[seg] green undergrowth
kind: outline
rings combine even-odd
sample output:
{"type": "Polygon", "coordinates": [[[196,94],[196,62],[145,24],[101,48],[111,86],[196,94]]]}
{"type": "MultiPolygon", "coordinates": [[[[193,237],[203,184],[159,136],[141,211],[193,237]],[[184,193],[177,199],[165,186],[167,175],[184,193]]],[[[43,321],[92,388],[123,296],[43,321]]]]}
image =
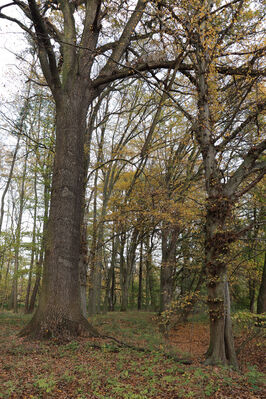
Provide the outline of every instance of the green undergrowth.
{"type": "MultiPolygon", "coordinates": [[[[56,344],[52,341],[31,341],[19,338],[15,335],[28,320],[28,316],[20,315],[14,315],[10,313],[0,314],[1,342],[0,398],[36,398],[117,399],[172,399],[195,398],[199,399],[210,398],[263,398],[263,373],[251,364],[245,374],[235,372],[229,368],[206,367],[198,362],[187,365],[165,356],[169,348],[169,344],[159,332],[155,315],[151,313],[139,312],[120,313],[115,312],[105,315],[100,315],[90,320],[100,331],[104,335],[112,336],[137,348],[149,348],[148,352],[143,352],[123,346],[111,339],[91,339],[79,338],[61,345],[56,344]]],[[[186,358],[187,354],[181,353],[176,347],[170,347],[172,351],[180,357],[186,358]]]]}
{"type": "Polygon", "coordinates": [[[156,324],[156,314],[148,312],[114,312],[103,315],[99,315],[91,319],[94,326],[99,329],[102,335],[107,335],[114,336],[126,342],[136,343],[138,345],[142,344],[151,350],[155,350],[163,343],[163,338],[156,324]]]}

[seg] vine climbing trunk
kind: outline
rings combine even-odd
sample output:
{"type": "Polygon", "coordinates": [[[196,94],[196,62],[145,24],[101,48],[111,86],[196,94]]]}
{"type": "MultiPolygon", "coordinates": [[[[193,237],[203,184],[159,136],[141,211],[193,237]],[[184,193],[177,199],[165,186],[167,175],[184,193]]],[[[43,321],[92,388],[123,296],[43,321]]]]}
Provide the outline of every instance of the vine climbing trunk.
{"type": "Polygon", "coordinates": [[[226,230],[226,221],[230,212],[230,206],[229,201],[225,198],[216,196],[210,200],[207,207],[206,224],[205,254],[206,258],[207,285],[208,295],[208,300],[210,319],[210,342],[207,354],[206,364],[229,364],[237,368],[237,360],[235,351],[230,312],[230,299],[229,288],[227,278],[227,256],[230,239],[230,234],[226,230]]]}

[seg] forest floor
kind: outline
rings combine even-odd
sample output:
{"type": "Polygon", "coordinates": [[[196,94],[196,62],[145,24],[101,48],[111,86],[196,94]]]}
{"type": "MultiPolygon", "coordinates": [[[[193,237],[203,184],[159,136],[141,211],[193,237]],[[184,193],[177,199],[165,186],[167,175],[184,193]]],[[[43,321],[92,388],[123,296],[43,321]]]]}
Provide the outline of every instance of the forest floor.
{"type": "Polygon", "coordinates": [[[146,312],[110,313],[98,316],[91,320],[103,335],[109,335],[132,346],[146,348],[146,352],[123,346],[116,341],[109,339],[94,339],[82,338],[60,345],[52,341],[31,341],[17,337],[17,333],[30,317],[3,311],[0,315],[0,398],[12,398],[31,399],[35,398],[54,399],[72,398],[79,399],[87,398],[96,399],[144,399],[152,398],[160,399],[207,398],[222,399],[226,398],[245,399],[266,398],[264,366],[265,344],[261,332],[254,337],[248,332],[238,331],[236,339],[237,348],[241,349],[239,355],[240,371],[236,372],[227,367],[212,367],[203,365],[204,354],[208,345],[208,323],[194,320],[171,329],[166,337],[161,334],[158,327],[158,319],[154,314],[146,312]]]}

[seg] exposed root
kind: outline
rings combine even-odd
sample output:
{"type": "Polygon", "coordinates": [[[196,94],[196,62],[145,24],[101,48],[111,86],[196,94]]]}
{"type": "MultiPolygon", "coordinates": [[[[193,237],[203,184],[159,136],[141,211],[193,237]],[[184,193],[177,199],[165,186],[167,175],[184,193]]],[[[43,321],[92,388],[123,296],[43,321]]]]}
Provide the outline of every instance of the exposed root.
{"type": "MultiPolygon", "coordinates": [[[[110,339],[114,341],[119,345],[123,347],[124,347],[140,352],[148,353],[152,353],[153,351],[147,348],[140,347],[125,343],[126,342],[121,341],[114,337],[105,335],[101,335],[100,338],[110,339]]],[[[178,362],[184,364],[192,364],[192,361],[189,359],[183,359],[178,357],[174,354],[165,352],[162,352],[162,355],[167,358],[178,362]]]]}
{"type": "Polygon", "coordinates": [[[100,337],[98,332],[82,315],[79,320],[71,320],[65,317],[58,317],[49,315],[49,317],[44,318],[39,316],[37,312],[33,317],[29,323],[17,334],[21,337],[26,337],[40,339],[50,339],[52,338],[59,342],[69,341],[75,337],[79,336],[84,337],[100,337]]]}

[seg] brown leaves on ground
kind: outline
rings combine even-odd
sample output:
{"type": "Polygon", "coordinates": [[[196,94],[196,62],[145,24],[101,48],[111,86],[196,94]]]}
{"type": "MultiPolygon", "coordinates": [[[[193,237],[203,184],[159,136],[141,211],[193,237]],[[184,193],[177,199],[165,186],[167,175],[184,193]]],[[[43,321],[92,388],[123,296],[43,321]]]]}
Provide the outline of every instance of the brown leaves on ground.
{"type": "MultiPolygon", "coordinates": [[[[151,313],[132,313],[115,313],[97,317],[93,322],[104,334],[113,336],[121,340],[137,346],[147,346],[152,352],[144,353],[122,347],[114,341],[106,339],[91,339],[81,338],[63,345],[58,345],[52,341],[31,341],[17,337],[16,334],[25,322],[24,318],[7,313],[0,315],[0,344],[1,348],[0,361],[0,398],[6,398],[83,399],[87,398],[96,399],[155,399],[212,398],[217,399],[232,398],[249,399],[264,398],[262,369],[263,365],[263,342],[261,337],[249,342],[243,347],[239,357],[244,374],[235,372],[227,368],[207,367],[201,363],[208,345],[208,326],[203,323],[191,323],[183,324],[169,332],[169,337],[166,341],[160,334],[151,313]],[[164,356],[168,352],[175,353],[180,357],[192,357],[193,365],[184,365],[164,356]]],[[[237,344],[242,342],[243,337],[239,337],[237,344]]]]}

